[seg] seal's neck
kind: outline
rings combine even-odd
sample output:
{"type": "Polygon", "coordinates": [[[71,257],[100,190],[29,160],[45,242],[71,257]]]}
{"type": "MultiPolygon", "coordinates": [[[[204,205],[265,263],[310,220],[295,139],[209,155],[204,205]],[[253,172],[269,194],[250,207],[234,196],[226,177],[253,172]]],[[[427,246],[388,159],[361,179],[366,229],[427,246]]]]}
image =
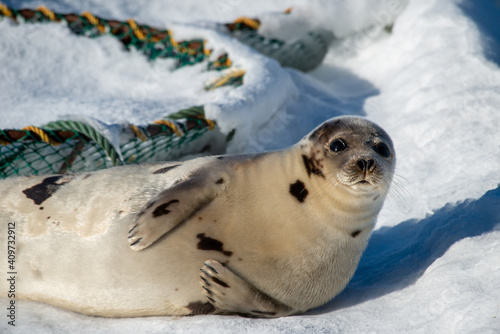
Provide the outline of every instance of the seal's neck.
{"type": "Polygon", "coordinates": [[[314,152],[308,151],[309,147],[301,147],[300,142],[290,149],[282,152],[283,156],[280,160],[283,164],[283,172],[291,179],[295,177],[299,178],[305,185],[309,193],[308,200],[315,210],[315,215],[321,216],[321,219],[335,219],[337,222],[336,226],[344,226],[348,229],[352,229],[355,224],[360,228],[372,228],[386,195],[375,189],[373,192],[365,191],[357,191],[339,183],[335,176],[325,168],[324,159],[320,152],[314,152]]]}

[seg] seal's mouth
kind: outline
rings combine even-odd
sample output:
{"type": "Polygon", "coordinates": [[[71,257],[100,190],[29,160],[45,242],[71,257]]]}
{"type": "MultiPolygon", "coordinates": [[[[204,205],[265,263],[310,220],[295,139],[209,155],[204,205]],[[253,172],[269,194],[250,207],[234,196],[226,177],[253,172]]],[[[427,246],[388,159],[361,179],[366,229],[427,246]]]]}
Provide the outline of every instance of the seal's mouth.
{"type": "Polygon", "coordinates": [[[376,186],[373,183],[366,180],[362,180],[355,182],[353,185],[354,188],[360,190],[370,190],[376,186]]]}

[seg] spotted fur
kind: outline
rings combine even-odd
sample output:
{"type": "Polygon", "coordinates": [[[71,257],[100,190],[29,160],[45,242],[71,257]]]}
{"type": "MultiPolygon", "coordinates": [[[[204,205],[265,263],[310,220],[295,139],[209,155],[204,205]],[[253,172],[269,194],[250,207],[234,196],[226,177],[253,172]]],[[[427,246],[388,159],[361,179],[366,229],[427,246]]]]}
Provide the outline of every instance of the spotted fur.
{"type": "Polygon", "coordinates": [[[186,308],[190,310],[190,315],[204,315],[213,313],[215,311],[215,307],[210,303],[208,302],[204,302],[198,301],[196,302],[192,302],[187,305],[186,308]]]}
{"type": "Polygon", "coordinates": [[[303,182],[299,180],[296,181],[296,182],[290,185],[289,192],[292,196],[296,198],[298,202],[303,203],[305,199],[309,193],[305,186],[303,182]]]}
{"type": "Polygon", "coordinates": [[[173,200],[168,201],[170,202],[164,203],[162,204],[155,208],[155,209],[152,213],[153,217],[156,218],[169,214],[172,211],[167,209],[171,204],[175,203],[179,203],[179,200],[175,199],[173,200]]]}
{"type": "Polygon", "coordinates": [[[197,248],[201,250],[214,251],[220,252],[225,255],[228,256],[232,256],[233,252],[225,250],[224,251],[223,244],[223,243],[218,240],[208,237],[205,236],[205,233],[201,233],[196,236],[200,240],[197,245],[197,248]]]}
{"type": "Polygon", "coordinates": [[[69,182],[70,182],[70,178],[61,175],[57,175],[59,176],[54,176],[46,178],[40,183],[27,189],[23,190],[23,193],[29,198],[33,200],[35,204],[39,205],[51,197],[60,187],[69,182]],[[58,183],[58,181],[64,177],[64,181],[58,183]]]}
{"type": "Polygon", "coordinates": [[[162,168],[161,168],[153,172],[153,174],[163,174],[168,172],[180,166],[180,164],[175,165],[169,166],[162,168]]]}
{"type": "Polygon", "coordinates": [[[362,232],[359,230],[355,230],[357,231],[352,232],[351,236],[354,238],[355,238],[362,232]]]}
{"type": "MultiPolygon", "coordinates": [[[[377,126],[363,119],[343,117],[326,122],[290,148],[278,151],[249,154],[204,157],[178,163],[130,165],[70,177],[46,176],[0,180],[0,192],[9,198],[0,202],[0,244],[6,244],[8,222],[16,222],[16,236],[23,253],[15,262],[23,274],[23,287],[15,298],[40,301],[90,315],[113,317],[214,314],[239,314],[252,317],[278,317],[301,313],[324,304],[344,288],[355,271],[389,187],[394,169],[395,151],[389,137],[377,126]],[[345,150],[336,152],[329,143],[339,137],[349,144],[345,150]],[[360,159],[371,158],[375,168],[362,171],[356,167],[360,159]],[[392,151],[390,156],[378,153],[374,146],[382,141],[392,151]]],[[[9,289],[7,281],[0,282],[0,295],[9,289]]],[[[5,248],[0,250],[0,259],[9,257],[5,248]]]]}

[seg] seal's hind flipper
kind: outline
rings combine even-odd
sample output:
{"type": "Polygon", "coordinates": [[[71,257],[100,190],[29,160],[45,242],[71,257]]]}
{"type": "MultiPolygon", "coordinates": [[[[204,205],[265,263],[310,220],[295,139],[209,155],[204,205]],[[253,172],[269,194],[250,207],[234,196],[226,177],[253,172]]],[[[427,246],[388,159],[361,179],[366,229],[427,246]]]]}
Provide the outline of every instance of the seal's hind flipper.
{"type": "Polygon", "coordinates": [[[224,177],[221,173],[214,173],[214,175],[195,175],[165,190],[147,203],[139,213],[134,221],[129,228],[128,239],[130,246],[133,250],[139,251],[148,247],[180,223],[211,202],[226,185],[228,177],[224,177]]]}
{"type": "Polygon", "coordinates": [[[247,316],[271,318],[286,316],[296,313],[293,309],[279,302],[260,291],[252,285],[235,274],[227,268],[215,260],[206,260],[201,270],[201,275],[200,275],[203,292],[208,300],[216,309],[222,313],[234,313],[247,316]]]}

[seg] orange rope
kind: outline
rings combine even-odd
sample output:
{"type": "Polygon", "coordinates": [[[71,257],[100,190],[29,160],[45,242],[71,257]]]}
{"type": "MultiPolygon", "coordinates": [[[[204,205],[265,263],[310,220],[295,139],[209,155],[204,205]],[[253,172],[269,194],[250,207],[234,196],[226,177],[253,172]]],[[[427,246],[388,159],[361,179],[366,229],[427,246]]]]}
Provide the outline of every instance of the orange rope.
{"type": "Polygon", "coordinates": [[[158,120],[153,122],[155,124],[168,126],[177,136],[182,137],[183,135],[181,131],[175,123],[167,120],[158,120]]]}
{"type": "Polygon", "coordinates": [[[53,140],[49,137],[43,129],[37,127],[31,126],[27,126],[21,129],[23,130],[33,132],[37,134],[43,141],[51,145],[55,145],[54,146],[60,145],[60,143],[53,140]]]}

